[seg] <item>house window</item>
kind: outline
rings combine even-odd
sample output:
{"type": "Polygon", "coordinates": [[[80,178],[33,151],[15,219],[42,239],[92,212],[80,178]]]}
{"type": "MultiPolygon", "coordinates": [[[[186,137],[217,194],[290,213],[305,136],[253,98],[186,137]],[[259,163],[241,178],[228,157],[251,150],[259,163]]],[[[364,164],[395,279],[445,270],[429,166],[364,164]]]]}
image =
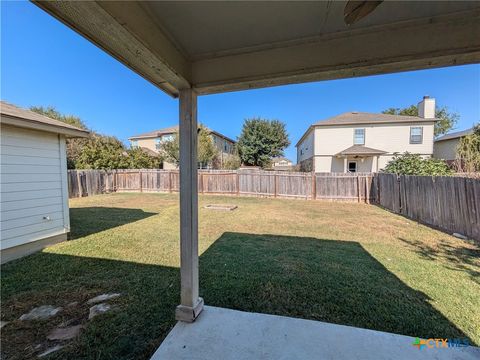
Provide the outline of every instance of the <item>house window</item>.
{"type": "Polygon", "coordinates": [[[155,146],[156,150],[160,150],[161,144],[161,138],[156,138],[155,141],[155,146]]]}
{"type": "Polygon", "coordinates": [[[410,127],[410,143],[413,144],[421,144],[423,141],[423,127],[410,127]]]}
{"type": "Polygon", "coordinates": [[[348,164],[348,172],[353,173],[357,172],[357,162],[355,161],[349,161],[348,164]]]}
{"type": "Polygon", "coordinates": [[[354,145],[364,145],[365,143],[365,129],[361,128],[362,129],[354,129],[354,145]]]}
{"type": "Polygon", "coordinates": [[[138,146],[138,141],[136,140],[131,140],[131,148],[137,148],[138,146]]]}
{"type": "Polygon", "coordinates": [[[226,140],[224,142],[224,152],[228,152],[228,144],[226,140]]]}

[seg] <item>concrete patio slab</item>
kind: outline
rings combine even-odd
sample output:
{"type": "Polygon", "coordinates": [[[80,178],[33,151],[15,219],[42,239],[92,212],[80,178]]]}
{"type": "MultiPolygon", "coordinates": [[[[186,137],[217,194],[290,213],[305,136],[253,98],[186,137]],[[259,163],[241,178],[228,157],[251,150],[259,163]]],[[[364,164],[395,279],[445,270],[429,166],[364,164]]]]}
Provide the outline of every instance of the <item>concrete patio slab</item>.
{"type": "Polygon", "coordinates": [[[406,336],[327,323],[279,316],[245,312],[206,306],[194,323],[178,322],[152,357],[151,360],[179,360],[184,359],[193,360],[220,359],[225,360],[276,359],[339,359],[343,360],[364,359],[440,359],[472,360],[480,358],[480,347],[442,348],[425,348],[419,349],[413,345],[414,338],[406,336]]]}

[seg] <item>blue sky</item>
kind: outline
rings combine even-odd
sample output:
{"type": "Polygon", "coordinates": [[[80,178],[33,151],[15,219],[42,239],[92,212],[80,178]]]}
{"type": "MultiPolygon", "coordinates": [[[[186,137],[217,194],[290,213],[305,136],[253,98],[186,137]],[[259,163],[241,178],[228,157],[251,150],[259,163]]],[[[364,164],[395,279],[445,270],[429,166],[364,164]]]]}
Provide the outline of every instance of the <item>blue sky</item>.
{"type": "MultiPolygon", "coordinates": [[[[178,122],[178,100],[171,98],[50,16],[29,2],[9,2],[1,1],[1,99],[23,107],[35,105],[53,105],[61,112],[80,116],[90,127],[99,132],[116,136],[124,141],[131,135],[173,125],[178,122]]],[[[285,121],[292,144],[286,151],[286,155],[295,161],[295,144],[311,123],[347,111],[379,112],[390,107],[402,107],[417,103],[426,94],[436,98],[438,105],[445,105],[461,115],[457,129],[461,130],[480,120],[480,64],[404,73],[294,85],[205,96],[199,97],[199,120],[208,126],[234,139],[239,135],[244,118],[257,116],[285,121]]]]}

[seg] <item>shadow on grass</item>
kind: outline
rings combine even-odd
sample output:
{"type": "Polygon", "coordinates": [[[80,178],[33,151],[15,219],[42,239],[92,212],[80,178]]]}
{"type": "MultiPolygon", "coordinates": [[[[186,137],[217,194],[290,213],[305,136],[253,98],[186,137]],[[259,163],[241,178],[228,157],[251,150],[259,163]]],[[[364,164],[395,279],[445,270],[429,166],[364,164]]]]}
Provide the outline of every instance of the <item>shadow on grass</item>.
{"type": "MultiPolygon", "coordinates": [[[[466,337],[464,333],[428,303],[429,297],[407,286],[372,257],[357,242],[324,240],[312,238],[234,233],[224,233],[200,258],[200,284],[201,294],[208,305],[317,320],[422,337],[466,337]]],[[[2,267],[2,320],[13,321],[2,330],[2,350],[9,359],[34,358],[40,350],[33,347],[41,343],[41,349],[53,345],[44,340],[49,331],[63,322],[71,320],[76,324],[85,324],[86,328],[80,337],[51,358],[58,359],[149,359],[174,324],[174,310],[179,301],[179,268],[46,253],[39,253],[2,267]],[[104,292],[121,292],[122,296],[111,302],[117,309],[87,322],[88,306],[86,300],[104,292]],[[65,307],[60,315],[47,321],[28,323],[13,320],[32,308],[44,304],[50,304],[65,307]],[[76,307],[66,307],[72,301],[80,301],[76,307]]]]}
{"type": "Polygon", "coordinates": [[[70,208],[71,228],[72,230],[69,237],[71,239],[75,239],[86,236],[130,223],[144,219],[157,214],[152,212],[146,212],[141,209],[125,208],[97,207],[84,207],[80,208],[70,208]]]}
{"type": "Polygon", "coordinates": [[[432,246],[430,246],[418,240],[410,240],[399,237],[398,239],[407,245],[424,259],[434,261],[443,260],[447,260],[449,265],[446,267],[452,270],[465,272],[470,276],[472,280],[480,284],[480,271],[473,269],[474,267],[478,268],[480,265],[480,247],[474,242],[468,243],[461,243],[461,245],[453,246],[449,243],[441,239],[432,246]]]}

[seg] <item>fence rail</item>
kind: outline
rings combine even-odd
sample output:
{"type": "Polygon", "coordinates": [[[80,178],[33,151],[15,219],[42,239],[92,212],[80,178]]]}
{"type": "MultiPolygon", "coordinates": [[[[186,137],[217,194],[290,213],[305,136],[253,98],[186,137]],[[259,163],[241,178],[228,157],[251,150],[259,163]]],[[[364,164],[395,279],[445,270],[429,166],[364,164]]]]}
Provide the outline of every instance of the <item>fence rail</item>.
{"type": "MultiPolygon", "coordinates": [[[[404,176],[385,174],[358,173],[354,174],[334,173],[298,173],[288,172],[201,170],[198,175],[198,193],[227,195],[328,200],[335,201],[374,202],[394,212],[447,231],[460,233],[480,241],[480,178],[452,177],[404,176]]],[[[174,170],[144,169],[146,170],[68,170],[69,197],[80,197],[112,192],[179,192],[179,172],[174,170]]]]}
{"type": "MultiPolygon", "coordinates": [[[[306,173],[258,171],[246,171],[200,170],[198,176],[198,192],[204,194],[240,195],[266,197],[316,199],[365,202],[373,201],[375,193],[371,189],[373,182],[373,175],[369,173],[348,174],[338,173],[318,174],[306,173]]],[[[69,197],[80,197],[112,192],[177,192],[179,188],[179,172],[174,170],[141,169],[143,170],[68,170],[69,197]]]]}

